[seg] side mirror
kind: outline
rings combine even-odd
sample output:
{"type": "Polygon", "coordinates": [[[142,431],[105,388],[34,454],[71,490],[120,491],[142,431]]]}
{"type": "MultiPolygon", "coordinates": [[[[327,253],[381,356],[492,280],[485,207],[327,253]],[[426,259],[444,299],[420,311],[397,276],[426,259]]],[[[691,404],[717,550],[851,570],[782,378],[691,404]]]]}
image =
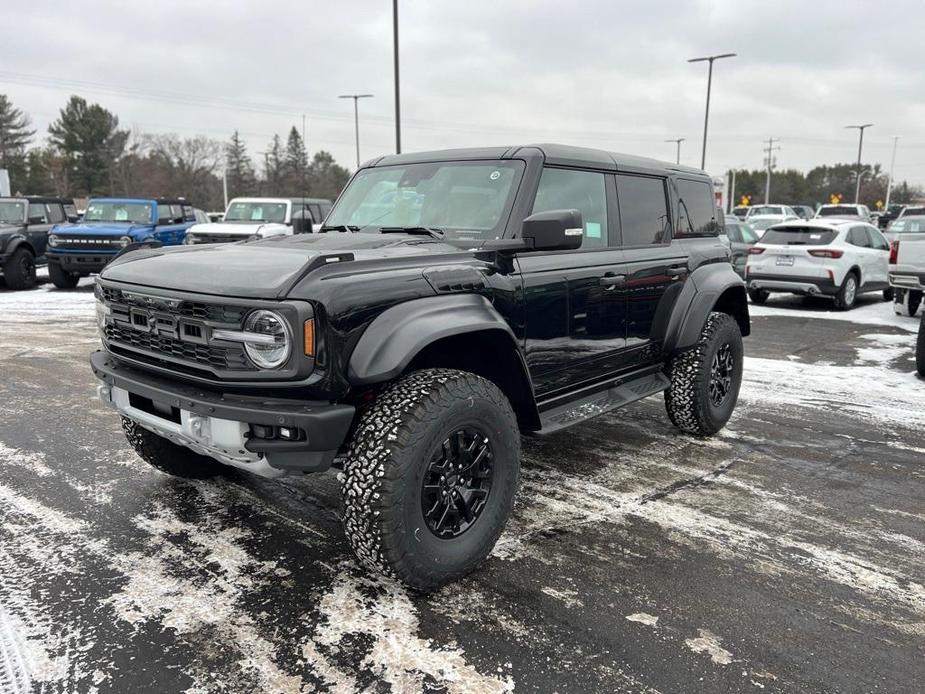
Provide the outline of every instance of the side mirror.
{"type": "Polygon", "coordinates": [[[68,223],[77,223],[79,220],[79,216],[77,215],[68,215],[66,218],[68,223]]]}
{"type": "Polygon", "coordinates": [[[525,219],[522,226],[521,237],[530,249],[535,251],[572,250],[580,248],[583,240],[583,223],[581,213],[575,209],[568,210],[554,210],[533,214],[525,219]]]}

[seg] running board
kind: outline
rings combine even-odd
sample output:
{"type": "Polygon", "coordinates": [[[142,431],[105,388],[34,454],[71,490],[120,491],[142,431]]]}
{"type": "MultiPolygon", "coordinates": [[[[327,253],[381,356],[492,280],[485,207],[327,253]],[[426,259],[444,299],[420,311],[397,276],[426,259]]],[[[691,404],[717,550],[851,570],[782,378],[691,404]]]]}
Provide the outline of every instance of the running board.
{"type": "Polygon", "coordinates": [[[670,384],[669,380],[662,372],[654,372],[620,384],[616,384],[604,390],[599,390],[592,394],[549,409],[540,414],[542,428],[538,433],[542,435],[548,434],[573,425],[665,390],[670,384]]]}

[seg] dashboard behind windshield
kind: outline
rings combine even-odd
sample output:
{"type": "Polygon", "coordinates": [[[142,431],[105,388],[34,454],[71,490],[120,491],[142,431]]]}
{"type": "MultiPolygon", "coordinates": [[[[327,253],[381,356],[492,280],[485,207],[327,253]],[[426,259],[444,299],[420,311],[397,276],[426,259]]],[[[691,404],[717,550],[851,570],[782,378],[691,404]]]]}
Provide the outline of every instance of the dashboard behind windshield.
{"type": "Polygon", "coordinates": [[[476,161],[472,162],[450,162],[418,163],[361,170],[343,193],[325,223],[329,226],[345,225],[358,228],[362,231],[376,232],[385,227],[393,228],[428,227],[442,230],[450,241],[483,241],[501,237],[515,192],[525,168],[522,161],[476,161]]]}
{"type": "Polygon", "coordinates": [[[153,205],[144,203],[106,202],[91,201],[88,205],[83,218],[84,222],[126,223],[139,224],[153,224],[153,205]]]}
{"type": "Polygon", "coordinates": [[[286,223],[287,202],[231,202],[224,218],[223,222],[272,223],[286,223]]]}
{"type": "Polygon", "coordinates": [[[24,223],[26,216],[26,212],[25,203],[13,201],[0,201],[0,223],[9,224],[20,224],[24,223]]]}

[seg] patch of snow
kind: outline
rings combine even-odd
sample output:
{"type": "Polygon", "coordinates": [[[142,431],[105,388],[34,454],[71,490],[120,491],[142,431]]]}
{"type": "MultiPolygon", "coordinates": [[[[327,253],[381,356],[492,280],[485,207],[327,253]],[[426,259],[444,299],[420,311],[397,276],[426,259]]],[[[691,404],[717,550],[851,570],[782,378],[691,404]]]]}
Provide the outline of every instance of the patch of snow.
{"type": "Polygon", "coordinates": [[[578,592],[571,590],[560,590],[549,587],[543,587],[541,592],[562,602],[569,608],[581,607],[583,605],[582,601],[578,598],[578,592]]]}
{"type": "Polygon", "coordinates": [[[720,665],[729,665],[733,660],[733,654],[729,651],[721,647],[719,638],[707,629],[698,629],[699,637],[685,640],[685,644],[695,653],[709,655],[713,662],[720,665]]]}
{"type": "Polygon", "coordinates": [[[857,348],[858,358],[855,363],[859,365],[872,364],[884,365],[901,358],[913,355],[915,351],[916,335],[879,334],[868,334],[860,337],[873,343],[871,346],[857,348]]]}
{"type": "Polygon", "coordinates": [[[899,316],[894,313],[891,303],[877,301],[860,304],[848,311],[837,311],[832,308],[815,308],[809,309],[801,308],[802,304],[798,299],[791,301],[776,301],[772,298],[767,304],[760,306],[752,303],[748,306],[750,317],[785,317],[843,321],[856,324],[894,327],[911,332],[917,332],[919,323],[917,318],[899,316]]]}
{"type": "Polygon", "coordinates": [[[61,290],[50,284],[44,284],[32,290],[24,291],[0,291],[0,324],[9,323],[41,323],[46,324],[50,322],[75,319],[95,320],[94,294],[91,289],[96,279],[91,277],[81,279],[76,290],[61,290]]]}
{"type": "Polygon", "coordinates": [[[649,626],[656,626],[659,617],[641,612],[628,615],[625,618],[630,621],[640,623],[649,626]]]}

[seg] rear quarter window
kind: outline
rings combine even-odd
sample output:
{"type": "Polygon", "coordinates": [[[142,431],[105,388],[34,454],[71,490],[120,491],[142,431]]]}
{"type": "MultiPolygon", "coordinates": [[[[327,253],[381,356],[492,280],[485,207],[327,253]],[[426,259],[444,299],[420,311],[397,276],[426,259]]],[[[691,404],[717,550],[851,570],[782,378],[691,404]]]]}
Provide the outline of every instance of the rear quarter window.
{"type": "Polygon", "coordinates": [[[805,227],[789,227],[785,228],[769,228],[761,238],[760,243],[767,245],[828,245],[837,238],[839,232],[830,230],[805,227]]]}
{"type": "Polygon", "coordinates": [[[678,179],[677,184],[679,203],[677,237],[706,236],[715,236],[720,229],[716,219],[716,207],[714,201],[712,186],[706,182],[683,179],[678,179]]]}

